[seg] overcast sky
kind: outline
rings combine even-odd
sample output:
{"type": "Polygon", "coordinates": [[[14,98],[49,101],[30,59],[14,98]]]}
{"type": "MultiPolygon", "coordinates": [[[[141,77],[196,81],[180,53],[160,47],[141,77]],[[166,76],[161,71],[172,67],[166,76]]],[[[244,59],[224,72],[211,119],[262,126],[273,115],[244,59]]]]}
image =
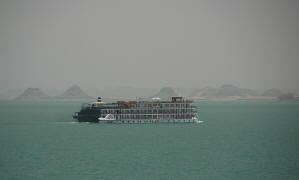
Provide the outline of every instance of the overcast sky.
{"type": "Polygon", "coordinates": [[[77,84],[84,88],[95,88],[121,86],[146,87],[158,88],[162,86],[185,87],[192,87],[217,86],[228,83],[247,88],[260,89],[274,87],[284,89],[299,89],[299,0],[165,0],[118,0],[82,0],[78,1],[58,0],[0,0],[0,89],[22,88],[33,87],[64,89],[73,84],[77,84]]]}

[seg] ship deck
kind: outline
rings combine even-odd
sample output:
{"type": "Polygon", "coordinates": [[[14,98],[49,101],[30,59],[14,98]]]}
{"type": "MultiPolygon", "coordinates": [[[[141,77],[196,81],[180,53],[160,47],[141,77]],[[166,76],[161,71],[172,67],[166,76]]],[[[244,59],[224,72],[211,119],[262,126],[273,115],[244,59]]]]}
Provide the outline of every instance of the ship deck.
{"type": "Polygon", "coordinates": [[[100,120],[99,123],[105,123],[122,124],[146,124],[163,123],[197,123],[200,121],[197,119],[176,119],[168,120],[160,119],[162,120],[156,119],[145,119],[141,120],[131,119],[127,119],[125,120],[112,120],[114,121],[108,120],[100,120]]]}

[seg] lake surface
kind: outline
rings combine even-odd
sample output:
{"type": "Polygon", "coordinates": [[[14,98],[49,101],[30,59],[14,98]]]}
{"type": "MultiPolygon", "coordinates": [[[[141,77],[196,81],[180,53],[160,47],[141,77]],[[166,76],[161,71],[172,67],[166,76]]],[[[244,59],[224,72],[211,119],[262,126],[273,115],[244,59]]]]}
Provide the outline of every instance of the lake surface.
{"type": "Polygon", "coordinates": [[[251,102],[198,102],[200,119],[204,123],[194,124],[101,124],[77,123],[72,119],[71,115],[80,108],[81,102],[32,102],[0,101],[0,179],[52,179],[128,179],[132,180],[149,179],[202,179],[206,180],[233,179],[255,179],[284,180],[299,179],[299,103],[251,102]]]}

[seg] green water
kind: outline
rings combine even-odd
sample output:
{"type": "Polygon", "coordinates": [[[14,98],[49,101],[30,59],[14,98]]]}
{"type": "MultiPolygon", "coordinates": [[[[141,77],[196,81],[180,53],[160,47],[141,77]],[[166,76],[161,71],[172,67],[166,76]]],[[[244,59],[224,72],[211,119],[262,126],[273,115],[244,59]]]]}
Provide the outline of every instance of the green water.
{"type": "Polygon", "coordinates": [[[200,107],[200,119],[205,122],[198,124],[101,124],[75,123],[70,116],[80,107],[80,102],[28,102],[0,101],[0,179],[73,179],[137,179],[216,179],[246,179],[250,180],[257,179],[299,179],[299,103],[249,102],[201,102],[197,103],[200,107]]]}

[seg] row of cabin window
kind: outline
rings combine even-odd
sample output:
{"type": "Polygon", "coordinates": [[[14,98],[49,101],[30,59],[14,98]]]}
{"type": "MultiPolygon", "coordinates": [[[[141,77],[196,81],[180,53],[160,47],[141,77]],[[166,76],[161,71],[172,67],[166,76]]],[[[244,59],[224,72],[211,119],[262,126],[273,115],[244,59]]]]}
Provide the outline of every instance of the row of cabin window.
{"type": "Polygon", "coordinates": [[[194,116],[190,115],[115,115],[116,119],[166,119],[164,118],[173,119],[190,119],[194,116]]]}
{"type": "Polygon", "coordinates": [[[190,104],[188,103],[166,103],[148,104],[138,103],[137,102],[136,107],[145,107],[143,108],[150,107],[148,108],[157,107],[163,108],[172,107],[179,107],[183,108],[186,107],[190,107],[190,104]]]}
{"type": "MultiPolygon", "coordinates": [[[[156,123],[157,121],[148,120],[144,121],[138,120],[132,120],[134,121],[130,120],[123,120],[120,122],[125,123],[156,123]]],[[[176,122],[194,122],[194,120],[182,120],[184,121],[180,120],[179,121],[175,120],[168,120],[169,124],[171,122],[175,123],[176,122]]]]}
{"type": "Polygon", "coordinates": [[[132,109],[130,110],[102,110],[102,113],[108,113],[106,114],[113,113],[120,113],[133,114],[138,113],[136,114],[141,113],[147,114],[156,113],[187,113],[196,112],[192,109],[169,109],[161,110],[157,109],[151,110],[135,110],[137,109],[133,110],[132,109]]]}

